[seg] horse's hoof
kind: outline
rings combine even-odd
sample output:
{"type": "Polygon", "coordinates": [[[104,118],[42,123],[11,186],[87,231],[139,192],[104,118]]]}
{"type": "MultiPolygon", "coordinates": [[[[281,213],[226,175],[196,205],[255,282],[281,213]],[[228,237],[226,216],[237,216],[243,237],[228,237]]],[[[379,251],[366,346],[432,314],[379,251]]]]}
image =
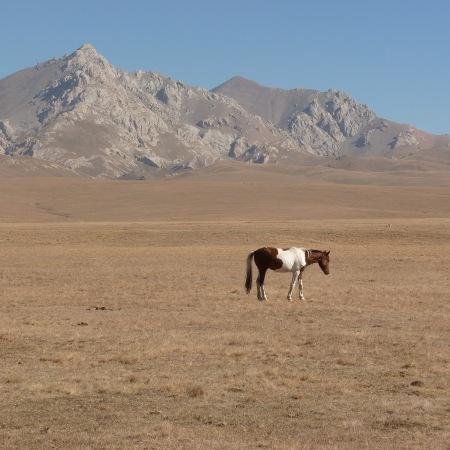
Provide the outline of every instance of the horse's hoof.
{"type": "Polygon", "coordinates": [[[290,302],[292,302],[292,298],[288,297],[287,296],[287,300],[290,302]]]}

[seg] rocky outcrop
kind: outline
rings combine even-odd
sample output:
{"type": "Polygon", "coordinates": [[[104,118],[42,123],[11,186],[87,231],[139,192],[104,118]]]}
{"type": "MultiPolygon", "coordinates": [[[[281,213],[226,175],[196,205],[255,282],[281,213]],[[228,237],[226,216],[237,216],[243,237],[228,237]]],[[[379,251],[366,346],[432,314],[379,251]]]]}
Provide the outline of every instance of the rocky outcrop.
{"type": "Polygon", "coordinates": [[[419,141],[413,133],[412,130],[408,130],[404,131],[401,131],[398,135],[394,137],[390,144],[391,149],[395,149],[399,147],[409,146],[410,147],[419,145],[419,141]]]}
{"type": "Polygon", "coordinates": [[[291,117],[288,123],[287,129],[297,140],[301,144],[308,146],[315,154],[329,156],[331,155],[336,156],[342,153],[342,143],[349,137],[353,137],[375,117],[374,113],[365,106],[357,103],[345,94],[340,92],[328,91],[324,98],[316,97],[302,112],[295,112],[291,117]]]}

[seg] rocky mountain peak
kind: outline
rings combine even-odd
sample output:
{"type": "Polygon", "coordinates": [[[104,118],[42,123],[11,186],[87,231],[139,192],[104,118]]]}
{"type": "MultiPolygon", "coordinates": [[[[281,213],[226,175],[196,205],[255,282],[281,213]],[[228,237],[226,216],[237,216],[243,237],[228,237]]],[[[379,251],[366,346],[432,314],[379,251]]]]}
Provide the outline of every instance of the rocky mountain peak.
{"type": "Polygon", "coordinates": [[[107,61],[102,55],[98,53],[96,49],[93,45],[89,43],[85,43],[68,56],[67,59],[72,59],[76,58],[82,60],[102,60],[107,61]]]}
{"type": "Polygon", "coordinates": [[[231,78],[215,88],[212,90],[219,90],[224,87],[242,88],[257,87],[261,87],[258,83],[252,80],[251,80],[239,75],[236,75],[231,78]]]}
{"type": "MultiPolygon", "coordinates": [[[[97,81],[104,82],[109,77],[114,77],[120,74],[121,72],[109,63],[105,57],[98,53],[94,46],[90,44],[84,44],[78,49],[63,59],[65,66],[64,68],[66,72],[76,73],[78,76],[81,73],[90,78],[96,78],[97,81]]],[[[81,75],[81,79],[86,78],[81,75]]]]}
{"type": "Polygon", "coordinates": [[[77,52],[95,52],[95,54],[99,54],[98,53],[95,47],[90,43],[86,43],[83,43],[79,48],[74,51],[77,52]]]}

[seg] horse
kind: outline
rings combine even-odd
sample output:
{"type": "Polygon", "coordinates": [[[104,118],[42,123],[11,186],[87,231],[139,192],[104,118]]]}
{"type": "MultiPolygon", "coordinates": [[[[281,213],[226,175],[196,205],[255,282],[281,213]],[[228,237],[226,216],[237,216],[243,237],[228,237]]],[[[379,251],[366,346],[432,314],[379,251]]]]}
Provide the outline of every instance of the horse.
{"type": "Polygon", "coordinates": [[[252,287],[252,259],[259,270],[259,274],[256,282],[257,290],[257,298],[261,301],[267,301],[264,285],[265,276],[268,269],[278,272],[292,272],[292,279],[287,297],[288,301],[292,301],[292,295],[297,279],[299,284],[299,299],[304,300],[302,279],[303,273],[307,266],[318,263],[324,274],[328,276],[329,272],[330,251],[324,251],[292,247],[287,249],[283,249],[270,247],[263,247],[252,252],[247,256],[246,267],[246,273],[245,288],[248,295],[252,287]]]}

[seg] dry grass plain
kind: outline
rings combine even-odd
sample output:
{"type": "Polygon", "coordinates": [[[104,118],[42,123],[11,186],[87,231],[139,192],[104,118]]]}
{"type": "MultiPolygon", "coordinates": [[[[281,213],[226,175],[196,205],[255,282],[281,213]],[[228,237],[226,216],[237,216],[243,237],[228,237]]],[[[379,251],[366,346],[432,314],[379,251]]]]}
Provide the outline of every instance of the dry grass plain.
{"type": "MultiPolygon", "coordinates": [[[[67,179],[44,195],[42,185],[59,181],[40,181],[35,189],[4,185],[0,230],[0,448],[168,448],[445,449],[450,441],[449,350],[449,312],[450,222],[445,188],[416,194],[417,211],[405,188],[335,187],[321,210],[322,198],[303,185],[306,201],[293,204],[287,187],[255,201],[260,210],[243,207],[252,194],[240,185],[235,191],[236,204],[217,205],[206,193],[190,200],[193,221],[174,220],[189,212],[181,193],[178,208],[173,189],[168,207],[160,197],[153,202],[144,193],[162,188],[160,184],[142,183],[125,199],[103,187],[104,208],[84,190],[67,189],[67,179]],[[268,303],[259,303],[254,292],[247,297],[243,290],[245,257],[250,250],[266,244],[332,249],[331,276],[323,276],[317,266],[308,269],[305,276],[305,302],[285,301],[290,275],[269,273],[267,279],[268,303]],[[309,221],[299,216],[287,221],[290,204],[293,212],[309,214],[309,221]],[[144,210],[141,223],[137,211],[147,201],[155,216],[144,210]],[[118,222],[96,222],[115,212],[118,222]],[[47,210],[32,207],[36,201],[47,204],[47,210]],[[115,195],[118,209],[108,209],[115,195]],[[173,216],[162,220],[171,205],[173,216]]],[[[261,186],[248,182],[256,199],[261,186]]],[[[328,193],[327,184],[314,188],[328,193]]]]}

